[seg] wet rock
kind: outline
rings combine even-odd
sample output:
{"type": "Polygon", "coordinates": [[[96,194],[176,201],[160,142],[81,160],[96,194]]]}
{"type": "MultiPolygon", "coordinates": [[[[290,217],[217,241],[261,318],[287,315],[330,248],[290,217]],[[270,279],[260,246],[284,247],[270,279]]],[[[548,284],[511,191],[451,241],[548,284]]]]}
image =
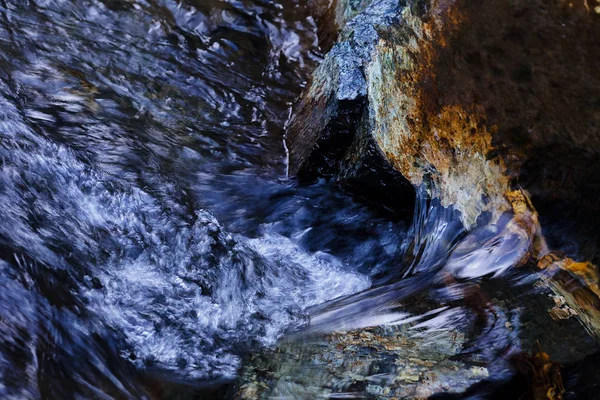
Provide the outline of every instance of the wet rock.
{"type": "MultiPolygon", "coordinates": [[[[371,165],[391,166],[415,186],[425,185],[431,197],[440,198],[444,206],[452,205],[461,212],[464,225],[471,228],[482,211],[501,213],[512,208],[503,195],[519,183],[534,194],[558,201],[575,200],[598,211],[598,187],[583,188],[590,180],[600,153],[600,137],[598,133],[600,82],[595,65],[600,49],[597,34],[596,2],[543,2],[493,1],[484,3],[458,0],[434,1],[377,0],[369,3],[362,12],[347,22],[341,30],[338,40],[314,74],[312,81],[296,106],[288,128],[287,139],[291,174],[332,174],[342,180],[361,175],[360,165],[367,151],[379,160],[371,165]]],[[[336,21],[344,20],[338,8],[336,21]]]]}
{"type": "Polygon", "coordinates": [[[447,208],[455,210],[468,235],[449,258],[456,271],[468,260],[478,268],[477,276],[525,265],[529,259],[542,260],[554,249],[565,250],[563,257],[553,261],[546,282],[559,295],[564,295],[577,316],[599,337],[598,285],[600,274],[596,265],[581,260],[599,261],[597,244],[600,224],[600,187],[597,183],[600,161],[600,76],[595,62],[600,55],[600,43],[597,39],[600,3],[594,1],[532,1],[404,0],[372,0],[351,20],[340,16],[347,3],[336,3],[336,26],[341,26],[339,36],[294,109],[288,126],[286,141],[289,151],[289,172],[303,178],[326,176],[373,194],[372,186],[382,188],[398,206],[407,195],[406,181],[447,208]],[[511,256],[502,267],[489,267],[499,258],[484,255],[500,252],[511,256]],[[567,286],[573,281],[582,284],[575,297],[567,286]],[[550,227],[547,237],[542,230],[542,225],[550,227]]]}
{"type": "Polygon", "coordinates": [[[396,209],[413,209],[414,191],[408,181],[384,159],[370,132],[368,90],[364,67],[368,63],[379,38],[376,26],[389,27],[399,24],[397,1],[380,1],[367,5],[368,1],[354,2],[360,4],[353,6],[345,1],[334,2],[336,24],[346,21],[339,40],[331,49],[313,75],[312,80],[305,93],[295,107],[295,111],[288,125],[286,140],[289,151],[289,173],[305,180],[311,180],[318,176],[332,177],[360,195],[396,209]],[[348,18],[362,8],[366,8],[353,19],[348,18]]]}
{"type": "Polygon", "coordinates": [[[327,398],[339,398],[345,395],[363,398],[425,398],[440,391],[461,392],[473,384],[489,376],[489,372],[485,367],[451,360],[463,346],[466,339],[462,333],[444,332],[431,332],[418,336],[407,327],[395,328],[378,327],[356,331],[337,333],[304,341],[283,343],[277,352],[252,359],[253,367],[245,369],[242,378],[245,383],[238,392],[238,399],[255,399],[281,397],[300,399],[327,398]]]}

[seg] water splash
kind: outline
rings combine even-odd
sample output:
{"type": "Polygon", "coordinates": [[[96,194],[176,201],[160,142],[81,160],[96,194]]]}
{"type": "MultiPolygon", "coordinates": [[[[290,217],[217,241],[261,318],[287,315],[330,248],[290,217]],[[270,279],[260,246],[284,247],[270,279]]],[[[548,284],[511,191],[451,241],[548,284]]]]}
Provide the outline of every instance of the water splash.
{"type": "MultiPolygon", "coordinates": [[[[0,396],[4,398],[144,398],[167,380],[187,385],[234,378],[242,355],[250,349],[271,345],[286,331],[306,324],[306,307],[369,287],[369,277],[356,271],[371,265],[351,265],[353,253],[319,247],[316,233],[300,235],[320,217],[307,215],[311,199],[318,199],[326,209],[337,203],[347,213],[365,221],[374,221],[371,213],[345,195],[322,184],[312,188],[298,188],[294,182],[277,180],[283,170],[282,129],[290,104],[318,57],[316,28],[307,8],[299,3],[248,2],[112,1],[83,0],[74,2],[0,2],[0,64],[0,234],[0,333],[0,396]],[[266,219],[263,207],[271,209],[266,219]]],[[[333,227],[321,222],[322,231],[352,226],[341,217],[333,227]]]]}

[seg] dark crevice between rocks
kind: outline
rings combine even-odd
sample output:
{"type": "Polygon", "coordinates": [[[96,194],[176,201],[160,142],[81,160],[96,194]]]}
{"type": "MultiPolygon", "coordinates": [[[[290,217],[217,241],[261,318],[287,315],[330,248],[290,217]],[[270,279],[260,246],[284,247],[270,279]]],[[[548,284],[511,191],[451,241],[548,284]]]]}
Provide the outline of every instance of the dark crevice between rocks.
{"type": "MultiPolygon", "coordinates": [[[[360,98],[355,100],[350,100],[340,101],[335,117],[325,126],[307,159],[301,163],[297,171],[297,176],[300,182],[305,183],[313,182],[319,177],[324,177],[331,178],[336,176],[340,170],[341,164],[340,160],[350,147],[353,142],[358,122],[363,111],[365,104],[364,99],[360,98]]],[[[300,136],[305,136],[301,132],[300,136]]]]}
{"type": "Polygon", "coordinates": [[[393,168],[381,152],[373,137],[367,130],[369,115],[366,105],[361,120],[357,126],[352,143],[341,160],[337,179],[344,188],[372,206],[385,209],[407,220],[411,220],[414,214],[416,198],[416,192],[413,185],[399,172],[393,168]]]}
{"type": "Polygon", "coordinates": [[[300,184],[311,184],[322,178],[329,179],[345,190],[356,196],[358,200],[394,218],[410,220],[414,211],[416,194],[413,186],[399,172],[395,170],[381,153],[372,137],[367,131],[368,110],[365,97],[360,97],[354,100],[342,100],[337,103],[335,114],[323,128],[318,132],[319,136],[315,138],[312,124],[320,124],[322,116],[312,115],[308,126],[293,126],[291,139],[293,151],[309,147],[305,143],[315,142],[304,161],[301,155],[290,154],[292,167],[290,172],[295,174],[300,184]],[[300,147],[297,143],[303,143],[300,147]]]}
{"type": "Polygon", "coordinates": [[[564,146],[552,146],[544,149],[524,164],[519,182],[530,191],[532,201],[538,212],[544,235],[550,247],[562,252],[567,256],[582,261],[590,261],[600,266],[600,178],[600,157],[574,153],[568,156],[563,155],[564,146]],[[548,159],[554,160],[548,164],[548,159]]]}

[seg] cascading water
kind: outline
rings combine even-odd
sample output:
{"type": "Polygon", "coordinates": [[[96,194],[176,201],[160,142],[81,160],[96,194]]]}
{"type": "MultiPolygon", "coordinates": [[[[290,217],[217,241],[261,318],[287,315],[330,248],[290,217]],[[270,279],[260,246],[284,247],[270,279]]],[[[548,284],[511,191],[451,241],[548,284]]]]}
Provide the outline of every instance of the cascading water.
{"type": "Polygon", "coordinates": [[[284,4],[267,2],[83,1],[6,1],[1,3],[1,75],[0,254],[0,398],[144,397],[159,382],[212,382],[234,378],[242,354],[253,347],[271,345],[286,331],[306,324],[306,307],[369,287],[368,271],[385,268],[386,259],[394,258],[404,225],[380,219],[342,193],[323,184],[301,189],[284,177],[285,161],[280,136],[289,106],[319,56],[314,23],[305,6],[291,1],[284,4]]]}
{"type": "Polygon", "coordinates": [[[419,189],[412,226],[407,223],[410,216],[390,215],[367,207],[327,181],[302,186],[287,177],[283,131],[290,107],[321,58],[316,24],[306,3],[299,0],[74,0],[0,0],[0,335],[0,397],[8,399],[117,398],[172,398],[188,392],[201,396],[206,388],[236,378],[244,354],[273,346],[286,332],[316,333],[380,325],[399,326],[411,323],[420,334],[459,330],[473,333],[459,357],[474,359],[502,379],[510,375],[506,356],[527,348],[531,343],[521,337],[520,322],[532,297],[534,279],[511,268],[529,245],[510,226],[510,215],[480,223],[468,233],[455,213],[419,189]],[[478,299],[500,295],[516,298],[496,307],[478,299]],[[484,281],[483,275],[503,274],[503,281],[484,281]]]}

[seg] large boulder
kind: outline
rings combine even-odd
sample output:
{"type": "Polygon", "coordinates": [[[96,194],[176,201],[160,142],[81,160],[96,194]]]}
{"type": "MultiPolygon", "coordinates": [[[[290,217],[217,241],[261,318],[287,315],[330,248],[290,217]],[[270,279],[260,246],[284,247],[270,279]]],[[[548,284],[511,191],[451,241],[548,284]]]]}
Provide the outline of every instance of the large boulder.
{"type": "MultiPolygon", "coordinates": [[[[600,162],[600,76],[596,67],[600,54],[598,35],[600,4],[595,0],[536,0],[525,2],[514,0],[373,0],[348,10],[349,2],[334,2],[329,9],[340,29],[338,39],[324,59],[294,109],[287,130],[286,141],[289,153],[289,172],[303,179],[324,175],[402,207],[411,193],[409,182],[421,197],[434,200],[459,220],[464,232],[444,241],[443,262],[428,264],[445,265],[446,272],[460,278],[471,278],[504,271],[511,267],[535,264],[546,272],[543,279],[578,310],[583,323],[598,336],[600,331],[599,270],[591,261],[598,261],[598,236],[600,224],[600,162]]],[[[427,215],[413,222],[414,242],[409,247],[410,273],[426,270],[421,257],[451,224],[445,222],[432,225],[427,215]]]]}
{"type": "Polygon", "coordinates": [[[513,208],[505,195],[519,185],[535,196],[555,201],[575,202],[588,210],[598,210],[600,189],[594,179],[599,168],[600,78],[596,63],[600,53],[598,34],[599,5],[594,1],[538,1],[372,0],[366,7],[364,2],[334,2],[336,27],[344,22],[337,42],[314,73],[312,80],[295,108],[289,124],[286,141],[289,149],[290,173],[299,175],[330,174],[341,180],[360,177],[364,164],[392,167],[415,186],[425,186],[430,196],[439,198],[444,206],[452,206],[459,211],[466,228],[472,227],[482,212],[500,213],[513,208]],[[350,19],[358,8],[362,12],[350,19]]]}

